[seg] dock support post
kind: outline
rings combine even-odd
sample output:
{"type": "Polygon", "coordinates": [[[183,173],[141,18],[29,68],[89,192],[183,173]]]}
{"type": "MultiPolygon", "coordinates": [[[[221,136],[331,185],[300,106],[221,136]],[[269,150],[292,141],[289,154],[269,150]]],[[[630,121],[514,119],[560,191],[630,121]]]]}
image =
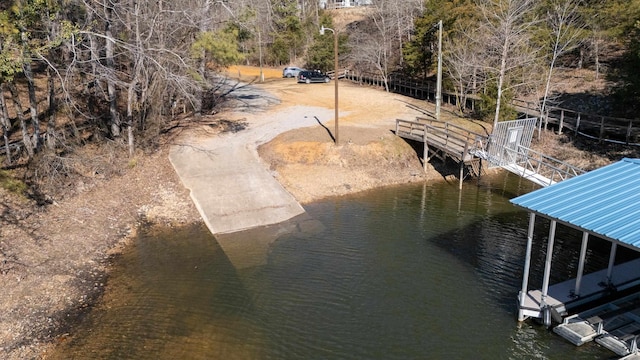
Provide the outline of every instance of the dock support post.
{"type": "Polygon", "coordinates": [[[520,294],[520,301],[518,313],[518,321],[524,321],[525,319],[522,308],[524,307],[525,300],[528,292],[528,281],[530,269],[532,246],[534,230],[535,222],[535,213],[531,212],[529,215],[529,226],[528,230],[526,250],[525,257],[525,263],[524,267],[523,276],[522,286],[520,294]]]}
{"type": "Polygon", "coordinates": [[[581,283],[583,274],[587,248],[589,235],[587,232],[583,232],[580,256],[579,261],[576,280],[576,283],[574,291],[574,295],[579,296],[580,292],[581,283]]]}
{"type": "Polygon", "coordinates": [[[557,222],[553,219],[550,224],[549,235],[546,258],[545,263],[543,283],[542,290],[542,301],[544,302],[548,294],[551,266],[555,236],[557,222]]]}
{"type": "Polygon", "coordinates": [[[617,249],[617,244],[612,242],[610,256],[609,261],[606,278],[607,282],[607,283],[611,283],[612,277],[612,273],[615,262],[615,260],[617,249]]]}
{"type": "Polygon", "coordinates": [[[464,166],[464,161],[461,160],[460,163],[459,180],[459,189],[462,189],[463,180],[464,166]]]}
{"type": "Polygon", "coordinates": [[[423,141],[424,146],[423,151],[423,170],[426,174],[427,168],[427,163],[429,155],[428,145],[426,137],[426,130],[425,128],[425,133],[423,141]]]}

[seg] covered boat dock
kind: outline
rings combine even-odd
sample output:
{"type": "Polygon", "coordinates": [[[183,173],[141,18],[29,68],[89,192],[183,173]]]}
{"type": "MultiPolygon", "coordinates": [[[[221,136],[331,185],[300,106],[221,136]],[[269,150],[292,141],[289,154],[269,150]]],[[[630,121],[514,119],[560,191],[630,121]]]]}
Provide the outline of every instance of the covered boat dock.
{"type": "Polygon", "coordinates": [[[518,320],[523,321],[528,318],[537,318],[549,326],[554,322],[559,323],[553,330],[576,345],[594,340],[621,356],[631,357],[638,355],[637,338],[640,334],[640,159],[625,158],[618,162],[515,198],[511,202],[529,212],[529,224],[522,285],[518,300],[518,320]],[[558,225],[574,228],[583,234],[575,278],[561,283],[550,285],[555,236],[558,225]],[[536,215],[548,219],[549,223],[542,287],[538,289],[528,289],[536,215]],[[588,274],[584,273],[590,235],[611,242],[608,267],[588,274]],[[616,262],[616,251],[619,245],[638,252],[638,259],[622,263],[616,262]]]}

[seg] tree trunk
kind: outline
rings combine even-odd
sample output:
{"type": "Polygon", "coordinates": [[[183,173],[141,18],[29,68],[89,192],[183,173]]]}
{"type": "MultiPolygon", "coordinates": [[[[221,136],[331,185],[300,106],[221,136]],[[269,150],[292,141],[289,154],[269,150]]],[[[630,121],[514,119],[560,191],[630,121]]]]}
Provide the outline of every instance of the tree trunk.
{"type": "Polygon", "coordinates": [[[25,120],[23,114],[23,109],[19,97],[19,93],[15,83],[11,82],[8,86],[12,96],[12,100],[14,104],[15,110],[21,127],[23,143],[28,156],[31,159],[34,155],[34,147],[32,143],[28,132],[28,128],[25,120]]]}
{"type": "Polygon", "coordinates": [[[2,116],[1,123],[2,128],[3,132],[3,136],[6,153],[6,160],[8,165],[12,165],[12,160],[10,148],[9,143],[9,132],[11,129],[10,119],[9,117],[4,94],[4,84],[0,84],[0,116],[2,116]]]}
{"type": "Polygon", "coordinates": [[[158,26],[157,24],[158,30],[158,44],[160,49],[164,49],[165,47],[165,32],[164,5],[164,0],[158,0],[158,26]]]}
{"type": "Polygon", "coordinates": [[[35,83],[31,66],[31,64],[28,59],[23,66],[23,70],[25,77],[27,81],[29,104],[30,114],[33,130],[34,128],[33,141],[34,147],[36,152],[38,152],[40,148],[40,128],[37,109],[37,99],[36,94],[35,83]]]}
{"type": "Polygon", "coordinates": [[[129,21],[129,26],[135,29],[135,42],[136,48],[132,54],[131,75],[131,79],[128,86],[127,95],[127,131],[129,152],[129,156],[132,157],[135,149],[134,144],[135,145],[133,127],[133,109],[136,98],[136,87],[139,83],[140,71],[142,64],[142,45],[139,18],[139,8],[138,4],[133,5],[134,11],[135,23],[133,24],[129,21]]]}
{"type": "Polygon", "coordinates": [[[115,83],[113,76],[115,76],[114,55],[114,51],[115,43],[111,40],[113,39],[112,28],[112,23],[113,9],[105,4],[105,12],[106,16],[105,23],[105,30],[106,42],[105,46],[106,56],[106,65],[109,72],[107,79],[107,91],[109,103],[110,125],[110,132],[112,137],[115,138],[120,137],[121,133],[120,130],[121,124],[117,110],[117,97],[115,83]]]}
{"type": "Polygon", "coordinates": [[[577,66],[578,69],[582,69],[583,67],[584,58],[585,54],[584,51],[584,47],[582,46],[580,46],[579,53],[579,58],[577,66]]]}
{"type": "MultiPolygon", "coordinates": [[[[47,89],[48,111],[49,115],[47,121],[47,125],[45,139],[47,148],[53,150],[56,145],[55,141],[56,137],[56,121],[57,103],[55,97],[55,71],[51,68],[52,64],[48,64],[47,69],[47,89]]],[[[49,12],[49,8],[47,10],[46,22],[48,31],[47,40],[51,42],[58,38],[58,21],[53,20],[59,18],[59,14],[54,15],[49,12]]],[[[62,63],[69,63],[67,51],[65,51],[66,45],[65,47],[63,42],[60,47],[60,51],[56,53],[53,49],[49,51],[49,57],[53,58],[57,57],[62,59],[62,63]]]]}
{"type": "Polygon", "coordinates": [[[56,125],[56,121],[57,103],[55,97],[55,88],[54,73],[49,66],[47,69],[48,80],[47,84],[48,88],[48,97],[49,115],[47,124],[46,139],[46,144],[49,149],[54,149],[56,145],[55,140],[56,136],[55,129],[56,125]]]}
{"type": "Polygon", "coordinates": [[[599,51],[599,44],[600,42],[598,37],[596,37],[594,46],[595,48],[595,63],[596,73],[595,78],[599,80],[600,70],[599,51]]]}
{"type": "Polygon", "coordinates": [[[557,34],[556,40],[556,44],[549,67],[546,80],[544,93],[542,103],[540,110],[540,119],[543,119],[545,114],[546,104],[548,100],[553,72],[556,60],[559,54],[557,50],[558,46],[557,45],[559,41],[560,33],[557,34]]]}
{"type": "MultiPolygon", "coordinates": [[[[203,106],[205,91],[207,87],[206,66],[206,57],[205,52],[203,49],[201,55],[201,60],[199,64],[198,71],[201,78],[201,83],[196,94],[195,113],[196,118],[198,119],[202,116],[203,110],[203,106]]],[[[208,21],[204,19],[209,15],[211,4],[210,0],[206,0],[204,5],[203,12],[203,18],[201,21],[199,30],[202,34],[208,30],[208,21]]]]}
{"type": "Polygon", "coordinates": [[[206,76],[205,61],[206,63],[205,55],[203,50],[201,54],[202,58],[199,64],[198,70],[201,80],[197,90],[195,102],[195,116],[198,121],[201,117],[203,112],[204,94],[204,89],[206,81],[206,76]]]}
{"type": "MultiPolygon", "coordinates": [[[[98,65],[100,61],[97,39],[93,34],[88,34],[87,36],[89,43],[89,50],[88,59],[82,59],[88,61],[91,67],[91,72],[89,76],[90,80],[87,84],[86,89],[88,96],[88,105],[89,114],[95,114],[95,104],[98,97],[99,87],[100,84],[98,80],[98,65]]],[[[88,22],[93,22],[93,11],[88,11],[88,22]]]]}
{"type": "Polygon", "coordinates": [[[127,131],[129,152],[129,156],[132,157],[135,149],[134,145],[133,122],[133,104],[135,97],[135,92],[136,80],[131,80],[133,81],[129,84],[127,98],[127,131]]]}
{"type": "Polygon", "coordinates": [[[501,62],[497,86],[497,94],[495,115],[494,119],[493,128],[495,129],[499,120],[499,116],[500,112],[503,88],[504,83],[504,79],[506,75],[506,65],[509,48],[509,39],[510,38],[506,37],[503,44],[501,62]]]}

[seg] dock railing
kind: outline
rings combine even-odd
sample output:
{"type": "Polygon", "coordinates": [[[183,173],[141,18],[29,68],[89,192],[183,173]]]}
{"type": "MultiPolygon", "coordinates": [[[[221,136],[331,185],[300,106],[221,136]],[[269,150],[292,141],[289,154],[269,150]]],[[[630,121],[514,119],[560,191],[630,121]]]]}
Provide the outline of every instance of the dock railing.
{"type": "Polygon", "coordinates": [[[504,146],[504,152],[507,158],[511,160],[507,163],[518,165],[522,172],[521,176],[526,177],[528,173],[535,173],[550,180],[548,185],[558,182],[583,174],[585,171],[560,160],[521,145],[518,145],[516,149],[511,149],[504,146]]]}
{"type": "Polygon", "coordinates": [[[450,148],[456,148],[463,149],[461,155],[461,159],[466,158],[469,152],[487,143],[488,136],[483,135],[469,130],[454,124],[437,120],[419,117],[418,120],[427,124],[427,132],[433,134],[436,139],[445,139],[444,145],[450,148]]]}
{"type": "Polygon", "coordinates": [[[427,143],[428,145],[435,146],[446,152],[450,155],[460,160],[467,160],[472,152],[479,147],[485,146],[488,142],[488,137],[451,123],[427,118],[417,117],[415,121],[396,119],[396,135],[427,143]]]}
{"type": "Polygon", "coordinates": [[[426,124],[422,122],[409,120],[396,119],[396,125],[395,134],[402,137],[407,138],[418,141],[424,142],[426,138],[426,124]]]}

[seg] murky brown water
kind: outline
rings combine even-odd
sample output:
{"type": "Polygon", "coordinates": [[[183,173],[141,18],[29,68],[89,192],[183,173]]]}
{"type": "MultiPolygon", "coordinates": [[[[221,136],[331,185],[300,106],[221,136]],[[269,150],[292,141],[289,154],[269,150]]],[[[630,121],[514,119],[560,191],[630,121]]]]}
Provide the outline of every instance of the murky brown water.
{"type": "MultiPolygon", "coordinates": [[[[460,193],[456,183],[393,187],[315,203],[306,207],[308,214],[284,224],[216,238],[210,235],[204,226],[143,231],[137,241],[117,260],[103,302],[75,330],[70,341],[59,348],[52,358],[79,359],[436,359],[601,359],[612,354],[590,343],[577,349],[539,325],[516,322],[516,298],[520,285],[528,215],[514,208],[507,200],[532,189],[532,185],[512,176],[485,178],[481,187],[468,182],[460,193]]],[[[565,260],[554,264],[557,281],[570,276],[581,236],[559,229],[556,247],[565,260]]],[[[533,283],[541,278],[542,269],[533,269],[533,283]]],[[[539,256],[543,246],[537,243],[533,254],[539,256]]]]}

